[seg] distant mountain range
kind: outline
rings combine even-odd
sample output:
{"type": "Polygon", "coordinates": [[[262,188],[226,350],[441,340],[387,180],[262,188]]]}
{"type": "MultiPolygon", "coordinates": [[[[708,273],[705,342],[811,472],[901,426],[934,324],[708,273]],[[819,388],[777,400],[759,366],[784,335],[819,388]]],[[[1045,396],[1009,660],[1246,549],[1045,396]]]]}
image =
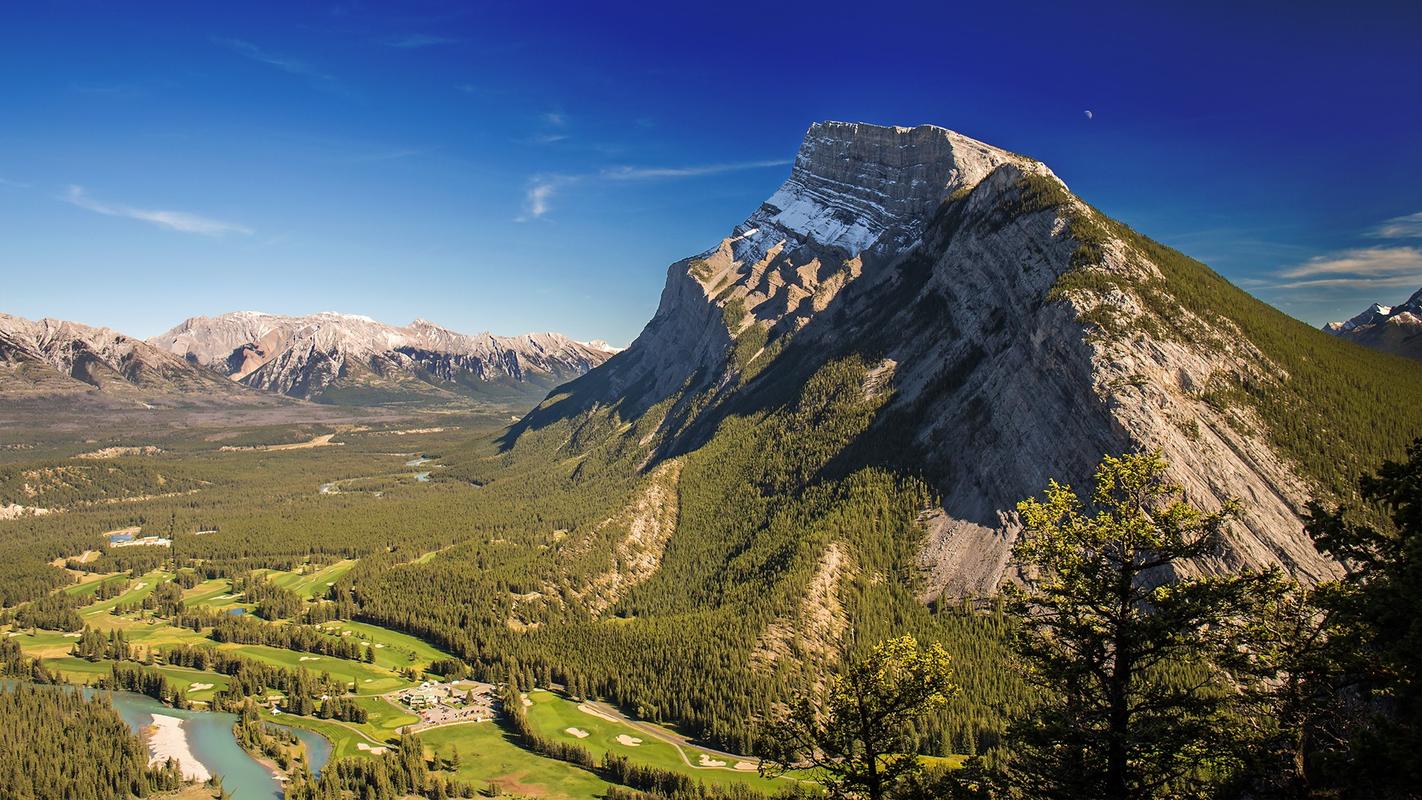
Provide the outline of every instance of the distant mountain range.
{"type": "Polygon", "coordinates": [[[1375,303],[1359,314],[1344,322],[1331,322],[1323,327],[1326,332],[1378,350],[1422,361],[1422,288],[1403,303],[1389,307],[1375,303]]]}
{"type": "Polygon", "coordinates": [[[109,330],[51,318],[36,321],[0,314],[0,395],[36,396],[90,393],[145,402],[249,402],[276,395],[337,404],[435,403],[470,399],[513,402],[534,401],[556,385],[587,372],[616,351],[602,342],[579,342],[557,333],[537,333],[511,337],[459,333],[423,320],[398,328],[366,317],[329,312],[297,317],[251,312],[236,312],[213,317],[195,317],[146,342],[109,330]]]}

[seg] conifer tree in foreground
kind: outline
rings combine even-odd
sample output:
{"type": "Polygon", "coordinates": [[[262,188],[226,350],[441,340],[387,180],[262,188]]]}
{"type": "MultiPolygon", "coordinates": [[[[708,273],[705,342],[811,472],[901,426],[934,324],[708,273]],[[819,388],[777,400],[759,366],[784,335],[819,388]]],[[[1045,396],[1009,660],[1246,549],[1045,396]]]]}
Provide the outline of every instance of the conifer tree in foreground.
{"type": "Polygon", "coordinates": [[[1238,717],[1231,713],[1238,697],[1230,667],[1246,635],[1253,604],[1276,584],[1273,574],[1249,573],[1182,579],[1180,566],[1209,557],[1237,508],[1232,502],[1211,513],[1190,506],[1166,476],[1166,464],[1157,453],[1105,458],[1095,473],[1095,490],[1087,499],[1053,480],[1041,500],[1028,499],[1017,506],[1025,527],[1013,553],[1025,572],[1024,586],[1010,591],[1022,625],[1015,644],[1041,694],[1040,706],[1012,727],[1010,783],[1028,796],[1046,798],[1154,798],[1196,796],[1208,784],[1237,769],[1237,751],[1229,746],[1238,717]]]}

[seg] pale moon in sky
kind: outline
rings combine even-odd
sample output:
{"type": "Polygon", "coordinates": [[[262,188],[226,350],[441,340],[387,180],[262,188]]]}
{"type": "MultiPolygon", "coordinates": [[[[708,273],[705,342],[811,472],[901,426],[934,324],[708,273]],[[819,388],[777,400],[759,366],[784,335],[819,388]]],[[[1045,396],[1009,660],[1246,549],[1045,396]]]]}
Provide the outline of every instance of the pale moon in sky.
{"type": "Polygon", "coordinates": [[[1087,119],[1092,119],[1093,117],[1093,113],[1091,110],[1087,110],[1084,112],[1087,119]]]}

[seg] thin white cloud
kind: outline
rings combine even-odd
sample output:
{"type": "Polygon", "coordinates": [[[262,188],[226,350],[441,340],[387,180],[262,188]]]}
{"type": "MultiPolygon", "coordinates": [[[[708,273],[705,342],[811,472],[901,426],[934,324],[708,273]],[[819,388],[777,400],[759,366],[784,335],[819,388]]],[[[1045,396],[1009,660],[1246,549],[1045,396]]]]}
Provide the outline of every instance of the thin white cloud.
{"type": "Polygon", "coordinates": [[[419,34],[410,34],[388,39],[383,42],[384,46],[401,49],[416,49],[456,43],[457,39],[437,35],[419,34]]]}
{"type": "Polygon", "coordinates": [[[1329,276],[1344,275],[1360,278],[1373,277],[1381,278],[1401,274],[1422,271],[1422,248],[1407,246],[1381,246],[1377,247],[1358,248],[1320,255],[1302,263],[1279,270],[1278,274],[1283,278],[1298,279],[1311,279],[1329,276]]]}
{"type": "Polygon", "coordinates": [[[566,115],[561,112],[555,111],[543,113],[540,118],[545,124],[556,127],[562,127],[566,126],[568,121],[566,115]]]}
{"type": "Polygon", "coordinates": [[[219,237],[229,234],[250,235],[254,232],[245,226],[204,217],[186,212],[137,208],[129,206],[100,202],[90,197],[81,186],[69,186],[62,199],[73,205],[99,214],[145,221],[171,230],[200,235],[219,237]]]}
{"type": "Polygon", "coordinates": [[[598,181],[609,182],[622,182],[668,180],[692,178],[746,170],[785,166],[791,164],[791,160],[777,159],[687,166],[651,167],[618,166],[605,168],[595,173],[579,174],[540,174],[531,178],[525,191],[523,213],[514,221],[525,222],[545,216],[550,211],[552,198],[563,189],[573,184],[598,181]]]}
{"type": "Polygon", "coordinates": [[[605,169],[600,173],[601,177],[611,180],[651,180],[658,179],[696,177],[755,169],[785,166],[791,164],[792,160],[778,159],[675,167],[644,167],[622,166],[605,169]]]}
{"type": "Polygon", "coordinates": [[[23,189],[27,188],[31,188],[31,184],[23,182],[7,179],[3,177],[0,177],[0,186],[23,189]]]}
{"type": "Polygon", "coordinates": [[[338,79],[318,69],[305,61],[271,52],[253,43],[238,39],[218,39],[212,40],[217,44],[253,61],[269,66],[292,75],[304,78],[314,88],[337,93],[346,93],[338,79]]]}
{"type": "Polygon", "coordinates": [[[1385,238],[1389,239],[1402,238],[1422,238],[1422,211],[1412,214],[1395,217],[1384,221],[1366,234],[1371,238],[1385,238]]]}

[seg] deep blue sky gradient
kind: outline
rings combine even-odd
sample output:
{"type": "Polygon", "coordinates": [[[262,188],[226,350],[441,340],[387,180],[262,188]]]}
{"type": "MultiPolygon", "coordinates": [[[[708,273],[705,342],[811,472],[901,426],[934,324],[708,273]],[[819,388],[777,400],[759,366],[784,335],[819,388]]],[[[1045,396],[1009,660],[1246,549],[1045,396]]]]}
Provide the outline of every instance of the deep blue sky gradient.
{"type": "Polygon", "coordinates": [[[1400,301],[1422,284],[1422,215],[1422,168],[1422,3],[858,3],[657,4],[211,3],[10,2],[0,8],[0,312],[75,319],[147,337],[191,315],[249,308],[287,314],[337,309],[400,324],[421,316],[460,330],[511,333],[550,329],[625,345],[654,312],[667,263],[712,245],[778,187],[807,125],[826,118],[900,124],[934,123],[1045,161],[1084,199],[1149,235],[1203,259],[1252,292],[1313,324],[1349,315],[1370,301],[1400,301]]]}

